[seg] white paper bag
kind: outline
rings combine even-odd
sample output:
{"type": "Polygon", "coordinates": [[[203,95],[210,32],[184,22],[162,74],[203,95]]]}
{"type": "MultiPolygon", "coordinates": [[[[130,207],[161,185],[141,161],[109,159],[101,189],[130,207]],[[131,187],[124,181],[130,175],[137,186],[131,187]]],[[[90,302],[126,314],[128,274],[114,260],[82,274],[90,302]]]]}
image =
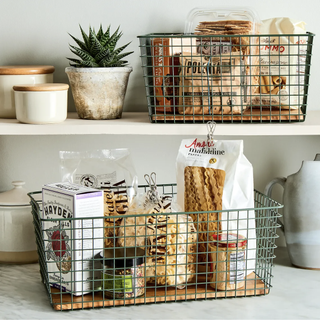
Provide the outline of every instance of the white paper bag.
{"type": "Polygon", "coordinates": [[[220,170],[225,172],[222,199],[222,210],[228,210],[228,212],[221,212],[221,226],[222,232],[235,233],[242,235],[248,239],[247,252],[247,275],[255,268],[256,244],[254,201],[253,167],[243,153],[243,140],[215,140],[208,143],[207,140],[197,139],[184,139],[181,143],[177,159],[177,200],[181,208],[185,210],[185,198],[189,197],[188,191],[185,191],[185,169],[188,167],[199,167],[220,170]]]}
{"type": "Polygon", "coordinates": [[[261,37],[260,42],[260,93],[252,98],[252,104],[256,105],[276,106],[285,109],[299,109],[303,102],[307,45],[308,36],[297,36],[302,34],[306,34],[305,23],[302,21],[296,21],[285,17],[280,18],[274,18],[263,20],[261,28],[261,34],[272,36],[261,37]]]}

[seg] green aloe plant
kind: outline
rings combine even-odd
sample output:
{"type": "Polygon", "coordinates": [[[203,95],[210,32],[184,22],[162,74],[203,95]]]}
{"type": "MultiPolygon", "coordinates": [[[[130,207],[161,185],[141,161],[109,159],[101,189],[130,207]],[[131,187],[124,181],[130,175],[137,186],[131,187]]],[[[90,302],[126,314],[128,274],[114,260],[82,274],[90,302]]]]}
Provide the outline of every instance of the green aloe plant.
{"type": "Polygon", "coordinates": [[[83,41],[80,40],[69,34],[76,43],[77,43],[78,47],[69,44],[71,52],[78,56],[81,59],[67,58],[70,62],[70,66],[77,67],[124,67],[128,62],[122,59],[133,52],[122,52],[130,43],[128,43],[118,48],[116,48],[117,43],[123,34],[123,33],[119,31],[120,26],[111,36],[110,34],[110,27],[104,32],[101,24],[98,33],[95,32],[94,28],[89,27],[89,34],[85,33],[80,25],[83,41]]]}

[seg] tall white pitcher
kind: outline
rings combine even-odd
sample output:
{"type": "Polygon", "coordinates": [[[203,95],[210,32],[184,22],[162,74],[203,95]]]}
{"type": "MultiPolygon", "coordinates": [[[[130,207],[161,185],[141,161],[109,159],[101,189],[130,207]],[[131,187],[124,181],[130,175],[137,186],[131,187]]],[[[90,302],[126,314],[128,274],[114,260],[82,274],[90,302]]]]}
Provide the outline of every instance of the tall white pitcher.
{"type": "Polygon", "coordinates": [[[286,178],[282,177],[278,177],[272,180],[265,188],[265,194],[270,197],[272,193],[273,186],[278,182],[284,189],[283,196],[284,212],[283,218],[284,224],[280,222],[282,230],[284,231],[287,247],[292,264],[298,267],[313,269],[320,269],[320,154],[317,154],[314,161],[303,161],[300,170],[296,173],[291,175],[286,178]]]}

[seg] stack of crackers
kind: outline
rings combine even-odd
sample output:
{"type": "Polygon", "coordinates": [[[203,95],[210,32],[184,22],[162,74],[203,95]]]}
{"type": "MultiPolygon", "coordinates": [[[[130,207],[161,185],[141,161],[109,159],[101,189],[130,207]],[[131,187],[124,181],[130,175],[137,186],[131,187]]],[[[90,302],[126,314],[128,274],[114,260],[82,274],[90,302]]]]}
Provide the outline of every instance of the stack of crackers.
{"type": "Polygon", "coordinates": [[[225,21],[208,21],[200,22],[198,26],[197,26],[195,30],[195,34],[202,34],[200,35],[206,34],[210,35],[214,34],[221,35],[241,35],[252,34],[253,28],[253,24],[251,21],[235,20],[227,20],[225,21]]]}
{"type": "Polygon", "coordinates": [[[232,44],[232,52],[240,51],[240,44],[241,46],[241,50],[244,55],[250,54],[250,49],[249,47],[250,41],[249,37],[244,37],[241,35],[248,35],[253,34],[253,24],[251,21],[235,20],[227,20],[225,21],[205,21],[199,23],[195,30],[195,35],[206,35],[210,36],[215,35],[219,36],[222,35],[230,35],[230,37],[224,38],[220,40],[226,41],[230,41],[232,44]],[[236,37],[233,35],[239,35],[243,37],[236,37]]]}
{"type": "Polygon", "coordinates": [[[254,93],[258,90],[259,80],[258,55],[259,51],[259,47],[256,40],[243,36],[244,35],[251,35],[257,33],[254,29],[254,23],[250,21],[240,20],[226,20],[222,21],[204,21],[199,23],[195,30],[195,35],[205,35],[210,36],[211,41],[219,40],[222,41],[229,41],[232,45],[231,52],[241,52],[244,61],[246,66],[246,74],[252,76],[250,94],[254,93]],[[221,35],[226,37],[218,37],[221,35]],[[217,37],[211,37],[216,35],[217,37]]]}

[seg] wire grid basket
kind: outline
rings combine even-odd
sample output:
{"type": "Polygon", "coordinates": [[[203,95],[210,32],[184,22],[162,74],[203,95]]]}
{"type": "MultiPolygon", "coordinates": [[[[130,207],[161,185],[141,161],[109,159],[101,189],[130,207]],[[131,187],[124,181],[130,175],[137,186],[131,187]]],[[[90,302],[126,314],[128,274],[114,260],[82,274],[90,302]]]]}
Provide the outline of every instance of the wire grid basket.
{"type": "MultiPolygon", "coordinates": [[[[39,257],[40,273],[52,306],[56,310],[67,310],[108,307],[165,302],[255,296],[268,294],[271,287],[272,272],[275,244],[275,240],[278,236],[276,230],[280,225],[276,222],[280,216],[278,210],[282,205],[255,190],[255,208],[232,211],[238,214],[251,210],[255,210],[255,239],[240,239],[239,235],[249,235],[247,230],[223,231],[233,235],[238,234],[239,239],[221,239],[222,247],[216,242],[216,248],[210,246],[204,255],[207,260],[199,262],[195,226],[196,222],[186,218],[188,213],[145,214],[118,216],[109,216],[109,222],[113,220],[114,246],[105,249],[105,237],[101,241],[101,248],[95,248],[84,260],[84,253],[87,252],[96,235],[100,235],[96,229],[94,222],[103,218],[92,217],[80,218],[63,218],[54,220],[60,236],[55,238],[44,227],[48,220],[42,217],[41,191],[30,193],[34,224],[39,257]],[[150,242],[150,226],[148,222],[152,218],[158,222],[152,226],[157,230],[150,242]],[[253,242],[253,256],[248,253],[246,242],[253,242]],[[120,244],[126,248],[125,254],[117,255],[120,244]],[[119,219],[121,220],[124,233],[117,232],[119,219]],[[79,231],[87,240],[76,238],[79,231]],[[70,277],[69,285],[64,281],[68,272],[70,277]],[[107,261],[107,252],[112,254],[107,261]],[[170,217],[164,223],[164,216],[170,217]],[[231,245],[239,241],[237,247],[231,245]],[[102,259],[100,253],[106,253],[102,259]],[[65,290],[68,285],[72,289],[65,290]],[[84,282],[87,286],[84,292],[84,282]],[[126,264],[117,264],[124,261],[126,264]]],[[[176,184],[158,185],[158,190],[169,196],[176,194],[176,184]]],[[[217,231],[206,231],[209,239],[217,231]]],[[[147,186],[139,186],[140,190],[147,191],[147,186]]],[[[225,211],[229,215],[229,211],[225,211]]]]}
{"type": "Polygon", "coordinates": [[[211,121],[230,123],[259,122],[302,122],[306,119],[308,91],[314,33],[305,34],[259,35],[214,35],[150,34],[139,36],[142,66],[150,121],[154,123],[195,123],[211,121]]]}

